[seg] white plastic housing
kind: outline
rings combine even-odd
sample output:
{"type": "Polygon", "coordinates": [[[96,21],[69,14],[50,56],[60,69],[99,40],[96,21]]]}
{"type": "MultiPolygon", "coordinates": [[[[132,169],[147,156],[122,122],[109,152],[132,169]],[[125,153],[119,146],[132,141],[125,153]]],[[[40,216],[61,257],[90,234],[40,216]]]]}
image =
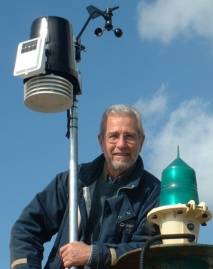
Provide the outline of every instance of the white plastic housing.
{"type": "Polygon", "coordinates": [[[45,64],[46,60],[45,51],[45,38],[46,37],[43,36],[35,38],[19,43],[17,51],[15,64],[14,71],[14,76],[19,76],[24,79],[24,78],[31,77],[36,75],[45,73],[45,64]]]}

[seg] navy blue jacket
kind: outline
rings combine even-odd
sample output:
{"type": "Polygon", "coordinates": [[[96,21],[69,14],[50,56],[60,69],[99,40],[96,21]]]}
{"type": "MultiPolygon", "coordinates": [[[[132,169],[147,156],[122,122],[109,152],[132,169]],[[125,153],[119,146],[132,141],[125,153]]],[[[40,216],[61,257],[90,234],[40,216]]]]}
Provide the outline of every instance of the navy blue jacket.
{"type": "MultiPolygon", "coordinates": [[[[104,206],[100,235],[97,242],[90,242],[88,234],[88,220],[85,201],[83,194],[82,187],[87,186],[93,187],[96,181],[100,176],[103,170],[104,162],[104,157],[102,155],[90,163],[80,165],[79,174],[79,207],[81,215],[81,225],[79,229],[79,238],[85,242],[94,245],[95,253],[95,257],[91,264],[91,268],[98,268],[102,269],[108,267],[109,257],[109,252],[111,255],[111,265],[115,264],[117,259],[126,252],[136,248],[142,247],[143,243],[151,236],[157,232],[152,225],[148,224],[146,216],[151,209],[157,206],[159,201],[160,181],[144,169],[142,159],[139,157],[135,168],[129,177],[128,181],[118,191],[116,195],[105,201],[104,206]]],[[[37,194],[28,206],[23,211],[21,215],[12,228],[10,245],[11,255],[11,262],[14,269],[40,269],[43,256],[43,244],[51,239],[54,234],[58,233],[55,242],[48,259],[45,269],[58,269],[63,267],[59,255],[59,248],[68,242],[68,172],[64,172],[57,175],[53,181],[41,192],[37,194]]]]}

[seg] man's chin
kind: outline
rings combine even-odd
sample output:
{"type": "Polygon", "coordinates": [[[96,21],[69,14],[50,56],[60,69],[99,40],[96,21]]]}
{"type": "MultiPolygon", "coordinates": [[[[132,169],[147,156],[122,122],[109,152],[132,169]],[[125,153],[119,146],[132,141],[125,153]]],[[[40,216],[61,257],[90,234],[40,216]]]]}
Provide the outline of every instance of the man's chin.
{"type": "Polygon", "coordinates": [[[112,162],[112,166],[115,171],[118,172],[119,172],[119,174],[124,172],[130,168],[132,164],[128,162],[116,162],[118,161],[114,162],[116,161],[112,162]]]}

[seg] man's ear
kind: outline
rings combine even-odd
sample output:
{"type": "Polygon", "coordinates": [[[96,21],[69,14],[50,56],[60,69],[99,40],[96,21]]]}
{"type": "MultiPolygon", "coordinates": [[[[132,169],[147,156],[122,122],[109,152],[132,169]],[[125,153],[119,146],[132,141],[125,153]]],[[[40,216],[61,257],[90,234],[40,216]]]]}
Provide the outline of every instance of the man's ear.
{"type": "Polygon", "coordinates": [[[103,139],[101,135],[99,133],[98,138],[99,144],[103,152],[103,139]]]}
{"type": "Polygon", "coordinates": [[[141,152],[145,138],[145,136],[144,136],[140,138],[142,139],[141,140],[140,151],[141,152]]]}

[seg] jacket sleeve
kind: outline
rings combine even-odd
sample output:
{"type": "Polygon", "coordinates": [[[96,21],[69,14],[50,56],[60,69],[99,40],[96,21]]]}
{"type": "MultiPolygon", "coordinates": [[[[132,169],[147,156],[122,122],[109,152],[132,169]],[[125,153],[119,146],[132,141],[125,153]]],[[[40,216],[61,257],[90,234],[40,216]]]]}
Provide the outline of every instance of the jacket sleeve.
{"type": "Polygon", "coordinates": [[[91,260],[91,268],[101,269],[102,268],[110,268],[116,265],[120,257],[124,255],[126,253],[132,250],[143,248],[144,243],[152,236],[159,234],[159,230],[154,228],[152,225],[148,225],[147,223],[144,223],[140,226],[144,226],[144,229],[149,230],[151,234],[146,234],[142,235],[141,232],[143,231],[137,232],[136,232],[130,242],[125,243],[113,244],[105,244],[97,243],[97,244],[93,246],[93,251],[94,255],[91,260]]]}
{"type": "Polygon", "coordinates": [[[40,269],[43,256],[43,244],[51,239],[52,236],[57,232],[65,211],[67,200],[66,186],[67,182],[67,173],[61,173],[55,177],[55,178],[42,192],[38,193],[25,209],[23,211],[11,230],[10,248],[11,258],[11,268],[18,269],[40,269]]]}

